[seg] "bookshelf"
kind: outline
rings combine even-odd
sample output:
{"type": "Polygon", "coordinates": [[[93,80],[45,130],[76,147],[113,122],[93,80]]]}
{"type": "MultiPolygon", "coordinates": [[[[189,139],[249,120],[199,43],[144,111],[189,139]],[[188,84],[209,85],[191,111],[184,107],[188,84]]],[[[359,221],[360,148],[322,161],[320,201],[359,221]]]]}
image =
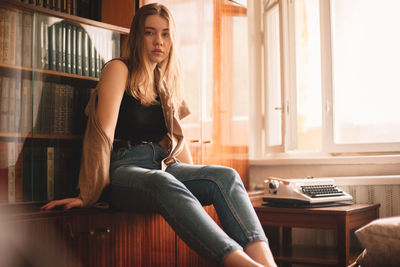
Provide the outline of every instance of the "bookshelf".
{"type": "MultiPolygon", "coordinates": [[[[96,86],[102,66],[105,62],[121,55],[121,45],[129,33],[128,29],[74,15],[66,10],[55,10],[23,1],[1,0],[0,5],[0,205],[37,203],[72,196],[76,193],[82,138],[86,122],[84,109],[92,91],[96,86]]],[[[92,17],[100,18],[102,14],[92,14],[92,17]]],[[[52,1],[41,1],[47,3],[52,1]]]]}

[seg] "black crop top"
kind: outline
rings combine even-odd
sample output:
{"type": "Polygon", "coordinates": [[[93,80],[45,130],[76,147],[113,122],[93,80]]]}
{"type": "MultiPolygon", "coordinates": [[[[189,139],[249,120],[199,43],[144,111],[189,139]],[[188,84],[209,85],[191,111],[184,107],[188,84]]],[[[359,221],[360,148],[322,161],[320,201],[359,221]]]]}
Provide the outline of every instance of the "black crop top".
{"type": "Polygon", "coordinates": [[[133,144],[137,144],[142,141],[153,142],[159,142],[167,132],[164,118],[162,108],[160,104],[145,106],[141,105],[140,101],[125,92],[121,103],[116,127],[115,134],[115,139],[128,140],[133,144]]]}

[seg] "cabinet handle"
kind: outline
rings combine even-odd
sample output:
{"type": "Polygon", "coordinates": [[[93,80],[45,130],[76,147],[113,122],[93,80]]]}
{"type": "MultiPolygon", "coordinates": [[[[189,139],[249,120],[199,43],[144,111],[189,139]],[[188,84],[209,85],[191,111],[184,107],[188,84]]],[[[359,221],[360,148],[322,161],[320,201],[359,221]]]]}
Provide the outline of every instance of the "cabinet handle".
{"type": "Polygon", "coordinates": [[[203,144],[212,144],[212,140],[205,140],[207,141],[203,141],[203,144]]]}
{"type": "Polygon", "coordinates": [[[191,143],[198,143],[201,141],[197,139],[193,140],[188,141],[191,143]]]}
{"type": "Polygon", "coordinates": [[[70,239],[74,239],[80,236],[93,236],[98,235],[102,237],[104,237],[104,234],[108,234],[111,233],[111,227],[109,226],[107,226],[103,228],[98,228],[96,229],[92,228],[87,231],[80,232],[76,233],[73,232],[72,225],[69,223],[67,223],[65,227],[67,228],[67,233],[70,239]]]}

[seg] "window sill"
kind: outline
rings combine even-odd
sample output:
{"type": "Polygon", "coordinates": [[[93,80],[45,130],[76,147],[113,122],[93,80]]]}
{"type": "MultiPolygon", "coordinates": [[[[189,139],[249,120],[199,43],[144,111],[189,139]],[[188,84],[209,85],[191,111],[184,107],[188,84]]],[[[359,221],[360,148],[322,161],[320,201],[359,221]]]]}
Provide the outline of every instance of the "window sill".
{"type": "Polygon", "coordinates": [[[326,155],[294,154],[296,155],[288,154],[283,154],[279,155],[272,155],[266,156],[262,158],[251,158],[249,162],[251,166],[263,166],[302,165],[331,165],[368,164],[400,164],[400,155],[378,155],[356,156],[334,156],[326,155]]]}

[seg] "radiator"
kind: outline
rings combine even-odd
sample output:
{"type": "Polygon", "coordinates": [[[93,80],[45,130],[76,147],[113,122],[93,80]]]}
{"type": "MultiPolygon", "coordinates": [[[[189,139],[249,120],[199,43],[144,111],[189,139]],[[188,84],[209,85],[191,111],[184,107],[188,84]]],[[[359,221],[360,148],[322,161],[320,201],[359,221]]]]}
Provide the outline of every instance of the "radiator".
{"type": "MultiPolygon", "coordinates": [[[[380,205],[379,213],[380,217],[400,216],[400,175],[395,175],[391,176],[373,176],[351,177],[333,177],[337,186],[351,195],[355,203],[379,203],[380,205]]],[[[336,233],[332,230],[315,230],[311,229],[293,228],[293,243],[299,245],[335,246],[336,242],[336,233]]],[[[355,239],[354,234],[350,238],[355,239]]]]}

